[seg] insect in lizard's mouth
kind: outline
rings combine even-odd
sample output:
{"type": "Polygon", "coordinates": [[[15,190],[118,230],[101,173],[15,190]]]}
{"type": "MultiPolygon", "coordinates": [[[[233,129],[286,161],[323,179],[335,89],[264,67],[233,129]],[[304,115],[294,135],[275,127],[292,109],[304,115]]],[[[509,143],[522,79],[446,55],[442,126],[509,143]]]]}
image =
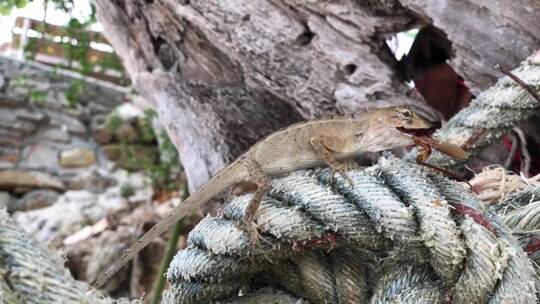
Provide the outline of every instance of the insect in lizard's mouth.
{"type": "Polygon", "coordinates": [[[448,155],[456,159],[462,160],[466,160],[469,154],[458,146],[450,143],[444,142],[437,140],[432,137],[433,133],[441,126],[432,123],[430,128],[422,128],[410,129],[403,127],[397,127],[397,131],[398,130],[403,133],[411,136],[414,140],[415,144],[437,150],[444,154],[448,155]]]}
{"type": "Polygon", "coordinates": [[[431,122],[429,123],[430,127],[428,128],[414,128],[400,127],[396,127],[400,132],[413,136],[424,138],[431,137],[435,131],[441,127],[441,123],[439,122],[431,122]]]}
{"type": "Polygon", "coordinates": [[[396,127],[398,131],[399,131],[406,134],[418,137],[431,137],[436,130],[437,129],[436,127],[424,128],[409,129],[404,127],[396,127]]]}

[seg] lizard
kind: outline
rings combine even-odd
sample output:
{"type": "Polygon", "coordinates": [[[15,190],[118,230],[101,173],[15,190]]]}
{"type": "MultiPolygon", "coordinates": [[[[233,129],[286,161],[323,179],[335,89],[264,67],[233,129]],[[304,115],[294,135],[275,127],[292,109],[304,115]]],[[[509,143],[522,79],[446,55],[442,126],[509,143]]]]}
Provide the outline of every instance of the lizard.
{"type": "MultiPolygon", "coordinates": [[[[128,249],[125,250],[119,260],[112,264],[96,281],[95,286],[99,288],[136,254],[156,238],[185,216],[190,214],[217,195],[240,183],[250,181],[258,186],[244,213],[243,224],[253,238],[253,232],[257,233],[254,220],[261,201],[270,184],[269,177],[279,175],[298,170],[319,167],[327,164],[334,173],[339,173],[352,184],[345,172],[350,168],[351,160],[363,153],[381,151],[415,144],[415,135],[433,129],[432,124],[406,106],[395,106],[365,110],[351,115],[314,120],[295,124],[271,134],[255,144],[251,148],[213,177],[204,185],[171,211],[128,249]]],[[[447,143],[443,145],[433,145],[436,150],[440,146],[440,151],[456,158],[467,159],[467,153],[456,146],[447,143]]]]}

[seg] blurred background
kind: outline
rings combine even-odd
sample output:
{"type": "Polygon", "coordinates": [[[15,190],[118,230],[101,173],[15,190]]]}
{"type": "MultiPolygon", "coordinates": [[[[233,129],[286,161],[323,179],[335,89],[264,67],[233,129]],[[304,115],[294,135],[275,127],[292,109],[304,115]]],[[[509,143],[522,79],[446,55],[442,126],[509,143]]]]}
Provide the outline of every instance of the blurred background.
{"type": "MultiPolygon", "coordinates": [[[[132,91],[129,80],[112,48],[101,33],[102,28],[95,18],[95,7],[87,0],[16,1],[0,3],[0,121],[0,208],[6,208],[23,228],[33,234],[41,241],[66,253],[68,267],[76,279],[90,281],[125,247],[138,237],[175,203],[179,202],[186,187],[176,149],[159,123],[155,112],[149,108],[145,101],[132,91]]],[[[112,295],[138,297],[144,293],[149,293],[162,258],[165,244],[162,238],[148,248],[142,261],[129,269],[106,288],[112,295]]],[[[186,222],[179,227],[185,233],[190,224],[186,222]]],[[[183,237],[179,237],[179,247],[183,247],[183,237]]]]}

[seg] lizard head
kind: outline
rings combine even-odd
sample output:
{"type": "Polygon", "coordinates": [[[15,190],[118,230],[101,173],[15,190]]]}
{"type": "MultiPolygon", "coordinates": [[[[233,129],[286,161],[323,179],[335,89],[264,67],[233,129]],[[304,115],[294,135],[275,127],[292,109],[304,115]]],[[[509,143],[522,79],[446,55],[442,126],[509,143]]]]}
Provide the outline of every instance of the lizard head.
{"type": "Polygon", "coordinates": [[[398,129],[401,131],[406,130],[428,131],[429,130],[434,131],[435,127],[434,124],[429,122],[421,116],[406,106],[395,106],[393,107],[383,108],[378,111],[380,115],[376,118],[380,121],[385,121],[385,123],[398,129]]]}
{"type": "Polygon", "coordinates": [[[467,155],[465,151],[458,147],[449,143],[441,143],[430,137],[441,124],[430,122],[406,106],[394,106],[371,110],[369,117],[369,122],[366,129],[362,130],[362,139],[360,145],[363,147],[364,151],[375,152],[405,146],[414,145],[420,142],[424,144],[424,146],[438,150],[443,153],[459,159],[466,159],[467,155]]]}
{"type": "Polygon", "coordinates": [[[420,136],[424,135],[428,136],[432,134],[438,126],[435,124],[430,122],[406,106],[394,106],[390,107],[380,108],[373,110],[370,116],[371,123],[368,125],[374,128],[370,131],[377,131],[374,133],[378,133],[390,136],[396,136],[396,140],[403,140],[411,138],[413,136],[420,136]]]}

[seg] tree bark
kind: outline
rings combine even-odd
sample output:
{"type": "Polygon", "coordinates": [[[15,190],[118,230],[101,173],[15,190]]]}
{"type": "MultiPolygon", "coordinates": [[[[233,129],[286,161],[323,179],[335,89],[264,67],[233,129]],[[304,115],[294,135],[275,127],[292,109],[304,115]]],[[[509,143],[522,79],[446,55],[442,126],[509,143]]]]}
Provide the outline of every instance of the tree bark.
{"type": "Polygon", "coordinates": [[[485,0],[446,0],[430,1],[408,0],[323,1],[263,0],[207,0],[203,1],[147,0],[97,0],[98,19],[104,26],[106,35],[123,61],[136,89],[153,104],[178,149],[189,179],[190,190],[197,188],[227,163],[266,134],[299,120],[337,113],[350,113],[362,107],[396,104],[414,104],[429,113],[429,108],[421,101],[406,96],[407,89],[396,71],[396,62],[384,40],[398,32],[430,23],[445,32],[452,43],[455,56],[452,63],[473,88],[481,89],[493,83],[496,76],[493,65],[514,66],[540,46],[540,21],[537,17],[540,3],[534,0],[525,0],[517,6],[509,0],[502,0],[495,3],[485,0]]]}

